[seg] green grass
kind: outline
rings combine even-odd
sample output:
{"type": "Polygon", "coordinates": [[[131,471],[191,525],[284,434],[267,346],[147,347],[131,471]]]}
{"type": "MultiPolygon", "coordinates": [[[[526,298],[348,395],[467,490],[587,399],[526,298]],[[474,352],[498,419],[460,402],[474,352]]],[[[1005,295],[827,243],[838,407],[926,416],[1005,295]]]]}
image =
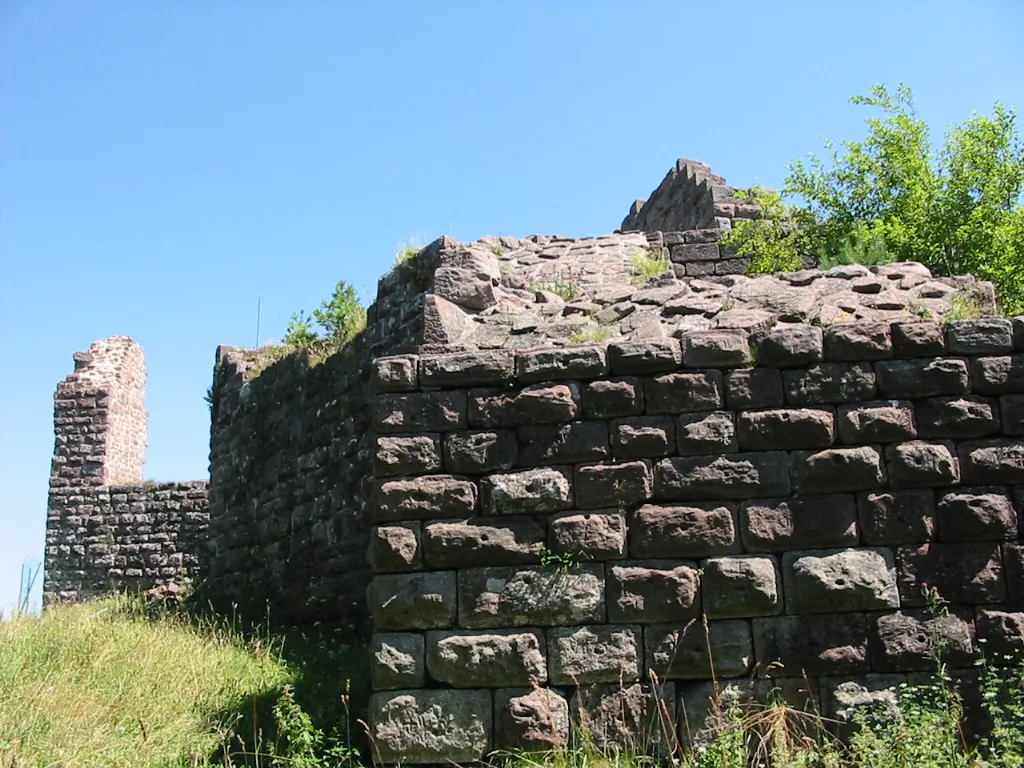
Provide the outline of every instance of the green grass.
{"type": "Polygon", "coordinates": [[[615,328],[609,325],[588,324],[580,326],[570,335],[570,343],[575,344],[581,344],[602,343],[612,338],[615,334],[615,328]]]}
{"type": "Polygon", "coordinates": [[[671,264],[663,249],[648,249],[633,253],[630,257],[632,270],[631,283],[635,285],[640,285],[655,277],[665,274],[671,270],[671,264]]]}

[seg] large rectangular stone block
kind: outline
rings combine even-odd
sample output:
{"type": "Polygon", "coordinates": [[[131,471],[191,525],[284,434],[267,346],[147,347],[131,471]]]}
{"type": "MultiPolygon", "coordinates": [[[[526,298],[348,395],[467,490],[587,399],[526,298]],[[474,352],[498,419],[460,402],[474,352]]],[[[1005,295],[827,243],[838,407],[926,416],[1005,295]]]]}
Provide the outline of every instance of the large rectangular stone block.
{"type": "Polygon", "coordinates": [[[755,368],[728,371],[725,380],[725,394],[727,407],[732,410],[767,408],[782,406],[784,401],[782,373],[774,368],[755,368]]]}
{"type": "Polygon", "coordinates": [[[970,391],[970,378],[966,361],[959,358],[937,358],[938,359],[880,361],[876,365],[879,391],[887,397],[910,398],[932,397],[946,395],[964,395],[970,391]]]}
{"type": "Polygon", "coordinates": [[[570,626],[605,622],[605,590],[604,567],[600,564],[584,563],[564,572],[540,568],[471,568],[458,571],[459,625],[465,628],[544,626],[570,626]]]}
{"type": "Polygon", "coordinates": [[[636,683],[627,686],[616,683],[582,686],[576,689],[570,701],[571,718],[582,737],[602,750],[609,751],[643,743],[646,753],[666,760],[676,745],[675,724],[675,689],[673,683],[655,685],[648,683],[636,683]]]}
{"type": "Polygon", "coordinates": [[[423,529],[423,557],[429,567],[439,569],[494,565],[511,565],[539,563],[546,534],[544,528],[529,517],[486,517],[455,521],[430,522],[423,529]]]}
{"type": "Polygon", "coordinates": [[[371,678],[374,690],[378,691],[422,687],[425,680],[425,653],[424,636],[420,633],[374,633],[370,646],[371,668],[371,678]]]}
{"type": "Polygon", "coordinates": [[[444,437],[444,466],[447,471],[456,473],[477,474],[510,469],[517,465],[518,450],[515,431],[511,429],[495,429],[487,431],[464,431],[447,433],[444,437]]]}
{"type": "Polygon", "coordinates": [[[567,512],[552,516],[548,524],[548,545],[552,552],[559,554],[573,554],[589,561],[599,561],[624,558],[626,549],[626,527],[624,515],[618,511],[605,509],[582,512],[567,512]]]}
{"type": "Polygon", "coordinates": [[[838,404],[872,399],[875,394],[876,388],[874,371],[869,363],[841,363],[831,362],[813,365],[805,369],[784,370],[782,373],[786,404],[793,406],[806,406],[828,404],[838,404]]]}
{"type": "Polygon", "coordinates": [[[564,424],[540,425],[520,427],[518,431],[519,445],[519,462],[521,466],[530,466],[556,464],[571,464],[599,460],[609,456],[609,444],[608,423],[601,421],[577,421],[564,424]]]}
{"type": "Polygon", "coordinates": [[[633,378],[622,378],[618,379],[604,379],[586,383],[582,389],[583,415],[588,419],[599,419],[636,416],[644,412],[643,390],[641,380],[633,378]]]}
{"type": "Polygon", "coordinates": [[[897,576],[902,606],[921,607],[927,605],[924,593],[925,586],[936,589],[940,595],[954,605],[974,605],[997,604],[1005,600],[1006,594],[1000,548],[998,542],[973,542],[969,543],[931,543],[918,546],[901,547],[897,551],[897,576]]]}
{"type": "Polygon", "coordinates": [[[758,668],[770,676],[808,676],[857,674],[869,671],[867,619],[863,613],[841,613],[752,619],[753,641],[758,668]]]}
{"type": "Polygon", "coordinates": [[[1005,395],[1000,398],[1000,407],[1003,433],[1010,436],[1024,437],[1024,395],[1005,395]]]}
{"type": "Polygon", "coordinates": [[[910,610],[878,615],[871,618],[871,650],[872,668],[880,672],[891,672],[921,670],[933,670],[935,666],[934,654],[938,654],[947,665],[954,667],[968,667],[973,663],[974,641],[973,611],[967,607],[950,611],[947,615],[933,616],[926,611],[910,610]]]}
{"type": "Polygon", "coordinates": [[[491,475],[481,480],[482,509],[487,514],[509,515],[549,513],[571,508],[574,503],[572,484],[572,469],[568,467],[544,467],[508,473],[491,475]]]}
{"type": "Polygon", "coordinates": [[[823,358],[823,333],[820,327],[796,323],[777,326],[764,335],[757,346],[756,358],[758,367],[781,368],[795,368],[820,363],[823,358]]]}
{"type": "Polygon", "coordinates": [[[645,560],[610,563],[606,566],[607,584],[608,620],[614,623],[645,623],[684,622],[697,617],[700,609],[700,577],[694,562],[645,560]]]}
{"type": "Polygon", "coordinates": [[[512,350],[470,350],[472,351],[435,355],[421,355],[419,362],[420,385],[424,387],[459,387],[497,385],[505,383],[513,378],[515,361],[512,350]]]}
{"type": "Polygon", "coordinates": [[[883,490],[858,494],[858,518],[861,535],[865,544],[876,545],[923,543],[934,538],[936,529],[934,494],[930,489],[912,490],[883,490]]]}
{"type": "Polygon", "coordinates": [[[655,466],[655,498],[666,500],[738,499],[787,495],[790,490],[789,455],[780,450],[754,453],[740,453],[717,456],[701,456],[664,459],[655,466]]]}
{"type": "Polygon", "coordinates": [[[998,434],[1000,426],[998,405],[995,400],[971,395],[961,396],[930,398],[918,401],[915,405],[916,418],[920,437],[927,439],[947,439],[978,438],[998,434]]]}
{"type": "Polygon", "coordinates": [[[374,519],[380,522],[465,517],[474,513],[477,500],[477,490],[474,483],[466,479],[448,475],[428,475],[423,477],[394,479],[378,481],[375,496],[374,519]]]}
{"type": "Polygon", "coordinates": [[[373,362],[373,368],[371,378],[371,390],[376,393],[389,392],[407,392],[416,390],[419,386],[417,372],[417,355],[401,355],[376,358],[373,362]]]}
{"type": "Polygon", "coordinates": [[[699,557],[740,552],[740,542],[736,534],[735,505],[717,503],[694,503],[686,506],[667,506],[645,505],[634,512],[629,529],[629,552],[633,558],[678,558],[699,557]]]}
{"type": "Polygon", "coordinates": [[[529,386],[517,391],[499,390],[470,390],[468,405],[468,422],[475,427],[506,427],[537,424],[558,423],[573,420],[579,416],[581,395],[577,382],[566,383],[540,384],[529,386]]]}
{"type": "Polygon", "coordinates": [[[372,570],[376,573],[413,571],[422,569],[423,562],[421,540],[421,525],[418,521],[385,526],[376,526],[371,530],[367,558],[372,570]]]}
{"type": "Polygon", "coordinates": [[[550,662],[550,680],[553,685],[569,685],[622,682],[633,682],[639,680],[642,667],[642,631],[639,626],[619,625],[601,625],[552,629],[548,631],[548,650],[550,662]]]}
{"type": "Polygon", "coordinates": [[[454,622],[456,614],[456,574],[450,570],[427,573],[375,575],[367,589],[367,598],[375,630],[439,629],[450,627],[454,622]]]}
{"type": "Polygon", "coordinates": [[[1024,393],[1024,355],[1018,354],[995,357],[982,357],[973,359],[971,369],[974,391],[980,394],[989,395],[1018,394],[1024,393]]]}
{"type": "Polygon", "coordinates": [[[958,489],[944,493],[937,499],[936,516],[940,541],[960,542],[976,540],[1013,540],[1017,538],[1017,515],[1009,489],[1000,487],[971,487],[958,489]]]}
{"type": "Polygon", "coordinates": [[[706,626],[697,619],[684,624],[651,624],[644,627],[645,667],[656,674],[660,680],[671,679],[727,678],[745,676],[752,665],[753,657],[750,622],[743,620],[724,620],[708,622],[706,626]]]}
{"type": "Polygon", "coordinates": [[[738,448],[733,413],[726,411],[712,411],[710,412],[695,412],[681,414],[675,418],[676,447],[679,455],[706,455],[716,453],[734,453],[738,448]]]}
{"type": "Polygon", "coordinates": [[[890,327],[888,323],[858,321],[832,324],[824,331],[824,351],[825,359],[831,361],[866,361],[887,359],[893,357],[893,351],[890,327]]]}
{"type": "Polygon", "coordinates": [[[804,549],[857,545],[859,538],[856,507],[853,494],[828,494],[799,496],[784,498],[754,500],[740,504],[740,531],[744,549],[750,552],[782,552],[792,549],[804,549]]]}
{"type": "Polygon", "coordinates": [[[710,558],[704,562],[701,585],[704,611],[708,618],[744,618],[779,614],[783,608],[780,577],[775,559],[770,556],[744,555],[710,558]]]}
{"type": "Polygon", "coordinates": [[[1024,657],[1024,612],[987,609],[977,609],[976,614],[976,623],[978,640],[985,643],[986,656],[995,666],[1017,666],[1024,657]]]}
{"type": "Polygon", "coordinates": [[[911,402],[894,400],[842,405],[838,410],[838,429],[842,442],[849,444],[872,444],[911,440],[917,437],[917,429],[914,416],[914,408],[911,402]]]}
{"type": "Polygon", "coordinates": [[[720,409],[722,402],[722,375],[718,370],[697,372],[664,374],[645,381],[644,391],[647,414],[675,414],[692,411],[704,411],[720,409]]]}
{"type": "Polygon", "coordinates": [[[377,693],[371,696],[369,706],[369,729],[376,759],[382,764],[404,764],[469,763],[483,759],[493,748],[493,710],[492,693],[488,690],[466,690],[439,689],[435,690],[405,690],[377,693]]]}
{"type": "Polygon", "coordinates": [[[381,477],[422,474],[440,470],[442,465],[441,452],[441,440],[439,434],[423,434],[412,436],[381,436],[376,438],[376,448],[374,458],[374,471],[376,476],[381,477]]]}
{"type": "Polygon", "coordinates": [[[738,422],[739,444],[743,450],[779,450],[826,447],[832,444],[834,437],[834,415],[830,410],[809,409],[775,409],[743,412],[739,414],[738,422]]]}
{"type": "Polygon", "coordinates": [[[966,355],[988,355],[1012,352],[1014,347],[1012,323],[1008,318],[984,318],[972,320],[952,321],[946,325],[947,344],[951,353],[966,355]]]}
{"type": "Polygon", "coordinates": [[[937,487],[958,484],[960,480],[960,469],[954,444],[950,442],[936,442],[912,441],[903,443],[893,444],[886,447],[886,460],[890,485],[894,488],[937,487]]]}
{"type": "Polygon", "coordinates": [[[567,700],[560,694],[550,688],[524,688],[499,689],[494,692],[495,748],[501,750],[545,751],[564,748],[568,745],[570,734],[569,706],[567,700]]]}
{"type": "Polygon", "coordinates": [[[748,331],[741,329],[720,329],[687,332],[681,337],[683,366],[689,368],[738,368],[751,366],[752,360],[748,331]]]}
{"type": "Polygon", "coordinates": [[[643,374],[660,373],[674,370],[679,367],[682,359],[679,341],[675,339],[650,339],[652,340],[616,342],[608,346],[610,368],[613,374],[643,374]]]}
{"type": "Polygon", "coordinates": [[[634,416],[615,420],[610,423],[611,454],[617,458],[655,458],[672,454],[676,446],[675,424],[671,416],[634,416]]]}
{"type": "Polygon", "coordinates": [[[575,471],[576,506],[580,509],[595,509],[605,507],[630,508],[649,500],[653,491],[653,475],[651,463],[643,461],[633,461],[614,464],[598,464],[578,466],[575,471]]]}
{"type": "Polygon", "coordinates": [[[505,630],[499,631],[431,631],[426,634],[426,666],[432,680],[457,688],[481,688],[520,685],[527,686],[546,683],[548,676],[545,637],[542,631],[505,630]]]}
{"type": "Polygon", "coordinates": [[[516,365],[517,378],[524,383],[571,379],[575,380],[599,378],[606,375],[609,371],[606,348],[600,346],[574,346],[565,348],[549,348],[521,351],[517,354],[516,365]]]}
{"type": "Polygon", "coordinates": [[[381,433],[399,433],[440,432],[464,429],[467,425],[467,406],[466,393],[461,391],[449,392],[424,392],[408,394],[383,394],[374,398],[374,428],[381,433]]]}
{"type": "Polygon", "coordinates": [[[833,550],[816,550],[784,553],[782,564],[786,610],[789,614],[827,613],[841,611],[876,610],[899,607],[900,603],[896,582],[895,564],[891,550],[879,548],[856,548],[833,550]]]}
{"type": "Polygon", "coordinates": [[[885,480],[885,472],[881,456],[877,448],[872,446],[828,449],[816,452],[806,451],[797,451],[792,454],[793,489],[802,493],[828,493],[873,490],[881,487],[885,480]]]}
{"type": "Polygon", "coordinates": [[[1024,441],[1011,439],[993,440],[962,441],[957,447],[962,478],[964,484],[977,485],[1017,485],[1024,484],[1024,441]]]}
{"type": "Polygon", "coordinates": [[[933,357],[944,355],[946,351],[946,342],[944,326],[940,322],[930,321],[902,322],[892,324],[892,334],[894,351],[897,358],[933,357]]]}

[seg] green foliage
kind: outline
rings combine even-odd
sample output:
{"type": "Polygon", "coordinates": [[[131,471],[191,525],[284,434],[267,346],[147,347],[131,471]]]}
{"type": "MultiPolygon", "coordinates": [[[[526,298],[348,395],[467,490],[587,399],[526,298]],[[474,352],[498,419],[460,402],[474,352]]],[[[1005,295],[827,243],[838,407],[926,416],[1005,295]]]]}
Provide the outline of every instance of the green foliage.
{"type": "Polygon", "coordinates": [[[724,246],[734,249],[737,255],[751,258],[750,272],[756,274],[784,271],[796,271],[804,268],[805,260],[817,253],[821,246],[817,221],[813,213],[804,208],[783,204],[783,198],[778,192],[753,186],[750,190],[736,192],[735,197],[739,200],[761,206],[762,218],[736,220],[732,228],[720,242],[724,246]]]}
{"type": "Polygon", "coordinates": [[[314,310],[311,316],[303,311],[293,314],[287,327],[284,341],[286,345],[323,357],[339,350],[365,329],[367,318],[366,311],[359,301],[355,288],[345,281],[339,281],[330,299],[323,301],[318,309],[314,310]],[[323,332],[316,331],[316,325],[321,328],[323,332]]]}
{"type": "Polygon", "coordinates": [[[818,263],[819,268],[826,269],[836,266],[858,264],[868,266],[875,266],[893,263],[894,257],[887,251],[884,235],[879,227],[859,222],[850,232],[838,239],[838,251],[823,254],[818,263]]]}
{"type": "Polygon", "coordinates": [[[568,280],[564,280],[560,277],[556,277],[553,281],[541,282],[535,281],[531,282],[531,289],[535,291],[547,291],[557,295],[566,301],[571,301],[579,297],[582,293],[580,286],[576,283],[568,280]]]}
{"type": "Polygon", "coordinates": [[[593,344],[602,343],[615,336],[615,330],[611,325],[590,324],[579,326],[571,335],[570,338],[570,343],[575,344],[593,344]]]}
{"type": "Polygon", "coordinates": [[[405,267],[411,265],[412,261],[423,251],[425,246],[416,238],[412,238],[409,242],[401,244],[395,254],[394,262],[397,267],[405,267]]]}
{"type": "Polygon", "coordinates": [[[562,553],[557,553],[542,544],[540,551],[540,562],[542,567],[553,569],[556,573],[565,574],[578,566],[580,558],[583,557],[583,553],[574,553],[570,552],[562,553]]]}
{"type": "Polygon", "coordinates": [[[671,263],[663,249],[650,248],[631,254],[630,259],[632,270],[631,282],[635,285],[643,284],[649,280],[671,271],[671,263]]]}

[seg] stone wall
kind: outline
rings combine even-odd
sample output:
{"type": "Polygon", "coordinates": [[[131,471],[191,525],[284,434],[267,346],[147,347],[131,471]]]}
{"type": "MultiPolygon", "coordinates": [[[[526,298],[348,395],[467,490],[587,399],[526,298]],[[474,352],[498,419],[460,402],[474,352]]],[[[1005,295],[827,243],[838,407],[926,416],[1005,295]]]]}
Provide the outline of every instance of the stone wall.
{"type": "Polygon", "coordinates": [[[373,618],[371,732],[381,762],[422,763],[475,760],[492,749],[564,743],[571,719],[586,715],[599,744],[660,716],[687,738],[700,730],[715,676],[720,685],[754,697],[774,686],[833,715],[849,690],[879,689],[929,673],[929,638],[942,637],[953,676],[969,682],[975,644],[985,640],[989,659],[1024,653],[1024,511],[1024,318],[955,322],[855,322],[821,327],[785,322],[765,331],[730,328],[687,331],[679,338],[521,351],[503,350],[384,357],[374,362],[374,524],[368,553],[375,575],[366,595],[373,618]],[[949,600],[949,617],[933,620],[926,611],[925,583],[949,600]]]}
{"type": "Polygon", "coordinates": [[[202,554],[206,533],[206,483],[142,483],[147,439],[147,416],[144,405],[146,370],[142,348],[126,336],[116,336],[93,343],[88,351],[74,353],[75,371],[56,387],[54,416],[55,442],[49,489],[44,570],[44,603],[85,598],[115,589],[141,589],[172,582],[180,583],[196,577],[202,564],[202,554]]]}

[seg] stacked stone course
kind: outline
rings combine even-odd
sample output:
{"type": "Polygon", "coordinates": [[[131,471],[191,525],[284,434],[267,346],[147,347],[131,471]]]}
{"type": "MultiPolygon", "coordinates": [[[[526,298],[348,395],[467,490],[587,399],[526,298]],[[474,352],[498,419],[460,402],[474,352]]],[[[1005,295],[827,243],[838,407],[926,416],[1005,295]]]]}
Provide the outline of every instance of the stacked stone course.
{"type": "Polygon", "coordinates": [[[497,749],[564,744],[572,720],[587,713],[598,741],[621,738],[631,724],[611,715],[626,701],[637,718],[653,717],[652,686],[676,714],[680,734],[699,732],[714,674],[723,686],[758,678],[834,711],[839,684],[851,681],[873,691],[929,670],[928,638],[937,634],[948,640],[947,662],[966,678],[977,641],[1019,656],[1024,619],[1024,441],[1024,348],[1020,320],[988,319],[950,323],[843,323],[825,328],[785,323],[760,333],[734,329],[692,331],[679,338],[521,351],[503,350],[379,357],[374,368],[374,523],[367,555],[375,574],[367,595],[373,621],[371,729],[382,762],[468,761],[497,749]],[[948,618],[931,618],[925,610],[925,583],[951,603],[948,618]],[[541,565],[550,556],[576,555],[570,568],[541,565]]]}

